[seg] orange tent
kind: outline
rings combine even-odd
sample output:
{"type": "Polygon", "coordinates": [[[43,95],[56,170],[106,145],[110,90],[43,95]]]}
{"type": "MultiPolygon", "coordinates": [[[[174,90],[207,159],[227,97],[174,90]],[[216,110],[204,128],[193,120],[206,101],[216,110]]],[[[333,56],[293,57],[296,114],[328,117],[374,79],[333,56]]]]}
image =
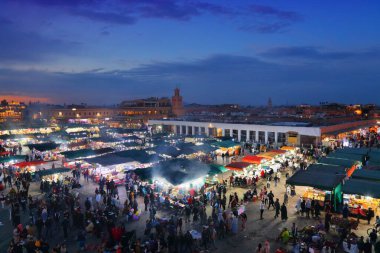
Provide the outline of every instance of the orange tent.
{"type": "Polygon", "coordinates": [[[262,160],[266,159],[265,158],[257,156],[248,155],[246,156],[241,160],[244,162],[255,164],[260,164],[262,160]]]}
{"type": "Polygon", "coordinates": [[[291,151],[289,150],[294,150],[295,148],[296,147],[284,146],[280,148],[282,149],[280,150],[291,151]]]}
{"type": "Polygon", "coordinates": [[[252,165],[251,163],[243,162],[233,162],[229,164],[224,167],[230,170],[241,171],[246,168],[252,165]]]}
{"type": "Polygon", "coordinates": [[[273,159],[276,155],[277,155],[279,154],[269,152],[266,152],[262,153],[257,155],[257,156],[265,158],[269,160],[273,159]]]}

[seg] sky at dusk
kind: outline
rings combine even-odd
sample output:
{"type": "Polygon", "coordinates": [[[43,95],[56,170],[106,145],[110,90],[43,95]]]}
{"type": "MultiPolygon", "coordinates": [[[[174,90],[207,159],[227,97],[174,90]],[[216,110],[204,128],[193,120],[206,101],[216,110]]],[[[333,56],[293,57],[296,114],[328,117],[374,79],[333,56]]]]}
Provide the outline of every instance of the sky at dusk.
{"type": "Polygon", "coordinates": [[[232,103],[262,105],[271,97],[274,105],[304,103],[316,103],[323,101],[350,103],[379,103],[380,71],[380,1],[352,0],[323,1],[243,0],[76,0],[1,0],[0,5],[0,97],[13,97],[63,103],[116,104],[123,100],[153,96],[171,96],[175,87],[180,87],[186,103],[232,103]]]}

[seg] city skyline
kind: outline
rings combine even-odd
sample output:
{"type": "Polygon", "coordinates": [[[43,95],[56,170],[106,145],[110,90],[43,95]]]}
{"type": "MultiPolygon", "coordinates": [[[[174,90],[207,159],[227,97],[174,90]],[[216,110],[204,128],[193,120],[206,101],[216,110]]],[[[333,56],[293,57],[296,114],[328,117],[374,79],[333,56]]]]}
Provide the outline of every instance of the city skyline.
{"type": "Polygon", "coordinates": [[[322,5],[316,1],[305,3],[270,1],[190,1],[168,0],[161,1],[143,0],[98,1],[94,0],[69,1],[57,0],[15,0],[0,2],[0,30],[3,34],[0,38],[0,97],[12,98],[16,97],[58,103],[116,104],[124,100],[154,96],[169,96],[175,87],[179,85],[186,103],[214,104],[235,103],[246,105],[264,105],[271,96],[274,105],[307,103],[316,104],[322,101],[340,102],[349,104],[362,103],[378,103],[377,93],[372,91],[378,86],[380,79],[380,36],[378,32],[380,2],[339,1],[322,5]]]}

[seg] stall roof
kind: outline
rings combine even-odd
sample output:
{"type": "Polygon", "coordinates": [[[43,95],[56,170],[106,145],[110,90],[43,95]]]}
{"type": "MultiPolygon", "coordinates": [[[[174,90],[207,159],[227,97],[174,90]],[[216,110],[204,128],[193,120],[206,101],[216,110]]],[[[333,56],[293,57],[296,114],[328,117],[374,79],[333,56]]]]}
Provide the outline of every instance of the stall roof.
{"type": "Polygon", "coordinates": [[[323,173],[340,174],[346,174],[347,169],[345,167],[336,165],[315,164],[313,164],[308,167],[307,166],[307,171],[318,173],[323,173]]]}
{"type": "Polygon", "coordinates": [[[151,162],[159,161],[159,160],[158,156],[146,154],[145,150],[125,150],[127,151],[123,151],[112,153],[97,157],[85,159],[87,162],[92,163],[97,163],[106,166],[114,165],[132,162],[138,162],[143,164],[151,162]]]}
{"type": "Polygon", "coordinates": [[[73,151],[67,151],[60,153],[66,157],[66,158],[71,159],[83,158],[91,156],[100,155],[112,152],[115,151],[111,148],[103,148],[99,149],[95,149],[97,150],[89,149],[84,149],[73,151]]]}
{"type": "Polygon", "coordinates": [[[293,150],[296,148],[294,147],[288,146],[284,146],[280,148],[282,149],[280,150],[291,151],[289,150],[293,150]]]}
{"type": "Polygon", "coordinates": [[[239,144],[233,141],[229,140],[224,140],[226,141],[220,141],[214,142],[210,145],[212,145],[219,148],[229,148],[237,146],[239,146],[239,144]]]}
{"type": "Polygon", "coordinates": [[[322,190],[332,190],[338,185],[342,182],[345,177],[345,175],[333,175],[330,173],[326,173],[312,172],[300,170],[293,174],[290,178],[286,180],[286,183],[290,185],[301,186],[306,186],[316,188],[322,190]]]}
{"type": "Polygon", "coordinates": [[[251,164],[253,163],[243,162],[233,162],[225,166],[227,169],[232,170],[241,171],[246,168],[253,165],[251,164]]]}
{"type": "Polygon", "coordinates": [[[190,148],[192,149],[196,152],[202,152],[208,154],[206,153],[210,153],[218,149],[215,147],[210,146],[212,145],[207,144],[203,144],[201,145],[196,145],[190,148]]]}
{"type": "Polygon", "coordinates": [[[268,151],[270,152],[280,154],[284,154],[288,151],[279,149],[275,149],[273,150],[268,151]]]}
{"type": "Polygon", "coordinates": [[[262,160],[265,160],[265,158],[263,157],[248,155],[244,157],[243,157],[242,161],[244,162],[256,164],[260,164],[262,160]]]}
{"type": "Polygon", "coordinates": [[[123,139],[119,139],[106,136],[102,136],[100,137],[90,138],[91,141],[98,142],[108,143],[121,142],[123,141],[123,139]]]}
{"type": "Polygon", "coordinates": [[[40,177],[45,176],[61,173],[66,173],[70,171],[70,169],[68,168],[57,168],[53,169],[49,169],[37,171],[36,174],[39,174],[40,177]]]}
{"type": "Polygon", "coordinates": [[[166,156],[176,157],[180,155],[181,153],[178,149],[173,146],[169,145],[160,145],[150,149],[151,150],[155,151],[157,154],[168,155],[166,156]]]}
{"type": "Polygon", "coordinates": [[[342,148],[344,149],[339,149],[335,150],[335,153],[341,153],[352,154],[363,155],[367,155],[369,153],[370,149],[368,148],[342,148]]]}
{"type": "Polygon", "coordinates": [[[342,192],[345,194],[351,194],[363,196],[367,196],[375,198],[380,198],[380,190],[379,192],[380,186],[380,182],[371,181],[367,180],[359,179],[350,179],[345,182],[342,187],[342,192]]]}
{"type": "Polygon", "coordinates": [[[380,152],[373,152],[372,150],[369,154],[369,161],[371,162],[375,162],[380,163],[380,152]]]}
{"type": "Polygon", "coordinates": [[[261,153],[257,155],[257,156],[265,158],[269,160],[273,159],[274,157],[278,155],[277,153],[265,152],[263,153],[261,153]]]}
{"type": "Polygon", "coordinates": [[[320,159],[319,159],[318,163],[320,164],[324,164],[337,165],[342,166],[346,168],[350,168],[357,162],[350,160],[338,158],[334,158],[324,157],[320,159]]]}
{"type": "Polygon", "coordinates": [[[335,158],[344,159],[348,160],[355,161],[363,162],[364,160],[365,155],[349,153],[346,153],[334,152],[332,153],[331,153],[326,157],[331,158],[335,158]]]}
{"type": "Polygon", "coordinates": [[[380,171],[380,164],[374,165],[369,164],[369,165],[364,166],[363,169],[370,170],[376,170],[380,171]]]}
{"type": "Polygon", "coordinates": [[[35,149],[42,152],[45,151],[49,150],[53,150],[60,146],[61,145],[53,142],[45,142],[47,143],[31,144],[25,145],[31,150],[35,149]]]}
{"type": "MultiPolygon", "coordinates": [[[[358,169],[354,171],[352,175],[352,178],[359,179],[363,179],[371,181],[380,181],[380,171],[376,170],[358,169]]],[[[380,187],[379,190],[380,192],[380,187]]]]}

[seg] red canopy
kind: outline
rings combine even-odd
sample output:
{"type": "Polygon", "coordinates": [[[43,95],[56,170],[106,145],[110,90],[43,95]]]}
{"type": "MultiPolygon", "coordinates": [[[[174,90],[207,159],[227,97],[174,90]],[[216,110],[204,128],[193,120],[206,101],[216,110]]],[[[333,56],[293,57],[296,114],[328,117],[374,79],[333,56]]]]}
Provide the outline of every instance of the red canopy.
{"type": "Polygon", "coordinates": [[[251,164],[252,163],[242,162],[234,162],[232,163],[231,163],[225,166],[227,169],[232,170],[241,171],[245,168],[250,166],[251,164]]]}
{"type": "Polygon", "coordinates": [[[7,156],[11,154],[11,152],[9,151],[3,151],[5,152],[0,152],[0,156],[7,156]]]}
{"type": "Polygon", "coordinates": [[[16,166],[22,168],[29,166],[35,166],[46,163],[45,161],[38,160],[38,161],[22,162],[14,164],[16,166]]]}
{"type": "Polygon", "coordinates": [[[248,155],[249,156],[245,156],[242,160],[244,162],[250,163],[253,164],[260,164],[262,160],[266,159],[263,157],[254,156],[248,155]]]}

